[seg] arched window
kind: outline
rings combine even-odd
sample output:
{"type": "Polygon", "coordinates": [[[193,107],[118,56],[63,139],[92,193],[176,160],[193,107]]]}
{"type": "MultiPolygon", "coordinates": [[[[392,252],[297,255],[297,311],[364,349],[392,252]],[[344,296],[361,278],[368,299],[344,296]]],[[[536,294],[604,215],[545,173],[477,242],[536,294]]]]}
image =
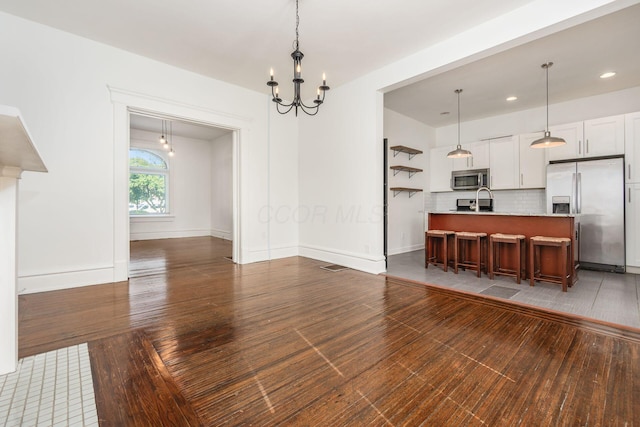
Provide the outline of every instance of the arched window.
{"type": "Polygon", "coordinates": [[[169,180],[169,171],[168,162],[164,157],[164,153],[153,150],[138,148],[130,148],[129,153],[129,165],[130,169],[129,190],[129,211],[130,215],[152,215],[167,214],[169,211],[169,190],[168,186],[169,180]]]}

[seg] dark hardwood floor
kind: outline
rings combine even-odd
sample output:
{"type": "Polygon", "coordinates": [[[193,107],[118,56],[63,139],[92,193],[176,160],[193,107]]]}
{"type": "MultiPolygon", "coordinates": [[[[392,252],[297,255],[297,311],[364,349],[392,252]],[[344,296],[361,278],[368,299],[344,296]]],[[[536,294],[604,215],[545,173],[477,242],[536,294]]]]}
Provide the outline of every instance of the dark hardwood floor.
{"type": "Polygon", "coordinates": [[[515,304],[507,301],[348,270],[333,272],[318,268],[326,263],[298,257],[239,266],[224,258],[232,251],[229,243],[212,237],[131,242],[131,279],[127,282],[20,296],[20,357],[89,341],[99,419],[102,425],[297,425],[305,426],[380,425],[475,425],[510,426],[583,425],[624,426],[640,425],[640,331],[515,304]]]}

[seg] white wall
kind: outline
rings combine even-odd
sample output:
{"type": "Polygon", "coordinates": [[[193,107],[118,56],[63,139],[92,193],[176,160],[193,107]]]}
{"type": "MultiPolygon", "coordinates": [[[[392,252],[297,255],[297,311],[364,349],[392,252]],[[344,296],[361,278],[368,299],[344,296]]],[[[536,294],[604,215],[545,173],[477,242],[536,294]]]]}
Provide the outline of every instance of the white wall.
{"type": "MultiPolygon", "coordinates": [[[[418,188],[429,191],[429,150],[435,143],[435,129],[413,119],[409,118],[389,109],[384,109],[384,137],[388,139],[388,146],[402,145],[422,150],[423,154],[417,155],[410,159],[407,154],[399,153],[395,156],[391,149],[387,153],[389,166],[402,165],[421,169],[425,172],[417,173],[410,178],[408,172],[400,172],[394,175],[394,170],[386,170],[389,188],[398,187],[418,188]]],[[[411,198],[408,193],[400,193],[394,196],[393,192],[389,190],[388,204],[387,254],[392,255],[417,250],[424,247],[424,206],[425,192],[415,193],[411,198]]]]}
{"type": "Polygon", "coordinates": [[[211,159],[210,163],[211,167],[211,203],[210,205],[211,225],[210,235],[228,240],[232,239],[233,218],[232,197],[232,154],[233,134],[229,133],[221,136],[212,141],[211,146],[211,159]]]}
{"type": "MultiPolygon", "coordinates": [[[[297,125],[269,112],[268,96],[205,77],[0,12],[0,54],[4,60],[0,72],[0,104],[15,106],[20,109],[49,170],[49,174],[25,174],[20,185],[18,244],[18,287],[20,292],[33,292],[121,280],[128,258],[128,230],[126,203],[126,148],[128,144],[127,127],[119,126],[117,120],[123,116],[121,104],[112,104],[113,88],[119,88],[148,100],[148,105],[174,105],[174,111],[190,111],[220,120],[211,125],[241,128],[238,153],[238,205],[241,209],[239,228],[241,251],[238,261],[243,263],[268,259],[270,245],[289,245],[297,233],[297,223],[287,219],[271,229],[269,222],[260,221],[258,213],[270,198],[269,175],[281,175],[280,170],[287,169],[289,174],[296,174],[287,162],[292,154],[296,156],[297,125]],[[277,141],[277,149],[288,153],[281,157],[273,153],[268,157],[270,140],[277,141]]],[[[278,188],[276,192],[280,202],[293,206],[298,204],[297,191],[283,191],[278,188]]]]}
{"type": "Polygon", "coordinates": [[[376,117],[382,118],[382,94],[371,90],[370,83],[361,80],[330,91],[320,114],[311,118],[304,118],[300,122],[300,154],[299,158],[300,176],[300,205],[310,214],[300,222],[300,254],[306,256],[374,273],[384,272],[383,241],[383,159],[382,120],[376,121],[376,117]]]}
{"type": "MultiPolygon", "coordinates": [[[[174,135],[172,139],[172,145],[177,155],[167,158],[170,172],[169,187],[169,211],[167,216],[159,217],[130,217],[130,240],[141,240],[184,237],[205,236],[211,235],[212,187],[212,170],[211,166],[212,148],[212,142],[182,137],[174,135]]],[[[131,146],[143,148],[159,149],[157,133],[131,129],[131,146]]],[[[227,194],[231,195],[231,185],[229,181],[227,194]]]]}
{"type": "Polygon", "coordinates": [[[300,225],[300,254],[375,273],[384,272],[382,208],[382,147],[383,97],[381,91],[395,88],[424,76],[433,75],[567,27],[615,10],[628,2],[613,2],[606,0],[589,0],[578,2],[556,2],[549,0],[535,0],[527,5],[384,67],[329,92],[322,111],[312,119],[300,121],[300,204],[322,212],[300,225]],[[350,216],[338,214],[349,210],[355,214],[350,216]]]}

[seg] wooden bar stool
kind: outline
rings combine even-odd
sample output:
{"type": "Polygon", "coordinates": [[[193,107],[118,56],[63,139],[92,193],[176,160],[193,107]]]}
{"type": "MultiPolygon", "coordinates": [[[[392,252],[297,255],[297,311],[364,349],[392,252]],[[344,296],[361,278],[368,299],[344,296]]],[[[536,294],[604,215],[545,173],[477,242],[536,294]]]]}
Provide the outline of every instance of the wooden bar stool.
{"type": "Polygon", "coordinates": [[[526,265],[526,249],[525,236],[509,234],[496,233],[489,236],[489,252],[488,273],[490,279],[494,279],[494,275],[502,275],[515,277],[516,283],[521,284],[521,278],[526,277],[525,269],[526,265]],[[507,251],[506,255],[510,258],[514,259],[513,269],[508,269],[501,266],[500,259],[500,255],[501,251],[507,251]],[[502,245],[510,245],[505,247],[502,245]]]}
{"type": "Polygon", "coordinates": [[[479,232],[455,232],[454,267],[454,271],[457,275],[459,267],[468,268],[468,269],[477,271],[477,277],[481,277],[481,271],[487,250],[484,250],[487,234],[479,232]],[[475,249],[475,260],[471,259],[467,257],[467,252],[471,252],[475,249]],[[473,245],[475,242],[475,247],[473,245]]]}
{"type": "Polygon", "coordinates": [[[449,256],[452,248],[450,244],[449,240],[454,238],[455,231],[443,230],[428,230],[426,233],[426,242],[425,265],[427,269],[429,264],[437,265],[441,265],[446,273],[447,272],[449,263],[453,261],[453,258],[449,256]],[[441,254],[439,255],[438,247],[442,248],[441,254]]]}
{"type": "Polygon", "coordinates": [[[529,265],[530,275],[530,286],[534,286],[535,280],[561,284],[563,292],[567,292],[568,283],[572,268],[571,261],[571,238],[565,238],[538,236],[530,237],[529,265]],[[545,274],[542,271],[541,253],[540,253],[541,247],[546,247],[557,248],[559,260],[560,272],[560,276],[545,274]]]}

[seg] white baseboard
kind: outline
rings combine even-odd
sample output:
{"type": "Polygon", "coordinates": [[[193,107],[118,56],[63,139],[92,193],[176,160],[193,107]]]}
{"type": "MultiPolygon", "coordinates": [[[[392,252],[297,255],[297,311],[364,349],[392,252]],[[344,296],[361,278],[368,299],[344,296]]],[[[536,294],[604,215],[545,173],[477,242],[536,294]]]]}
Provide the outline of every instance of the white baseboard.
{"type": "Polygon", "coordinates": [[[114,267],[101,267],[88,269],[64,272],[26,276],[18,276],[18,294],[27,294],[66,289],[98,284],[113,283],[114,275],[114,267]]]}
{"type": "Polygon", "coordinates": [[[247,264],[255,262],[261,262],[276,259],[298,256],[299,254],[299,250],[298,246],[295,246],[286,246],[272,247],[269,249],[264,248],[245,251],[242,255],[241,264],[247,264]]]}
{"type": "Polygon", "coordinates": [[[388,247],[388,255],[395,255],[419,250],[424,250],[425,247],[423,242],[415,245],[397,248],[389,249],[388,247]]]}
{"type": "Polygon", "coordinates": [[[130,241],[143,240],[168,239],[166,238],[177,238],[198,237],[211,236],[211,230],[189,230],[167,231],[134,232],[130,232],[130,241]]]}
{"type": "Polygon", "coordinates": [[[220,238],[222,239],[231,241],[232,239],[232,231],[223,230],[215,229],[211,229],[210,234],[210,236],[220,238]]]}
{"type": "Polygon", "coordinates": [[[372,255],[351,253],[328,248],[324,248],[306,245],[301,245],[299,251],[299,255],[310,258],[336,264],[373,274],[379,274],[386,271],[385,264],[384,256],[377,257],[372,255]]]}
{"type": "Polygon", "coordinates": [[[626,273],[639,274],[640,274],[640,267],[628,266],[626,266],[626,270],[625,268],[626,273]]]}

